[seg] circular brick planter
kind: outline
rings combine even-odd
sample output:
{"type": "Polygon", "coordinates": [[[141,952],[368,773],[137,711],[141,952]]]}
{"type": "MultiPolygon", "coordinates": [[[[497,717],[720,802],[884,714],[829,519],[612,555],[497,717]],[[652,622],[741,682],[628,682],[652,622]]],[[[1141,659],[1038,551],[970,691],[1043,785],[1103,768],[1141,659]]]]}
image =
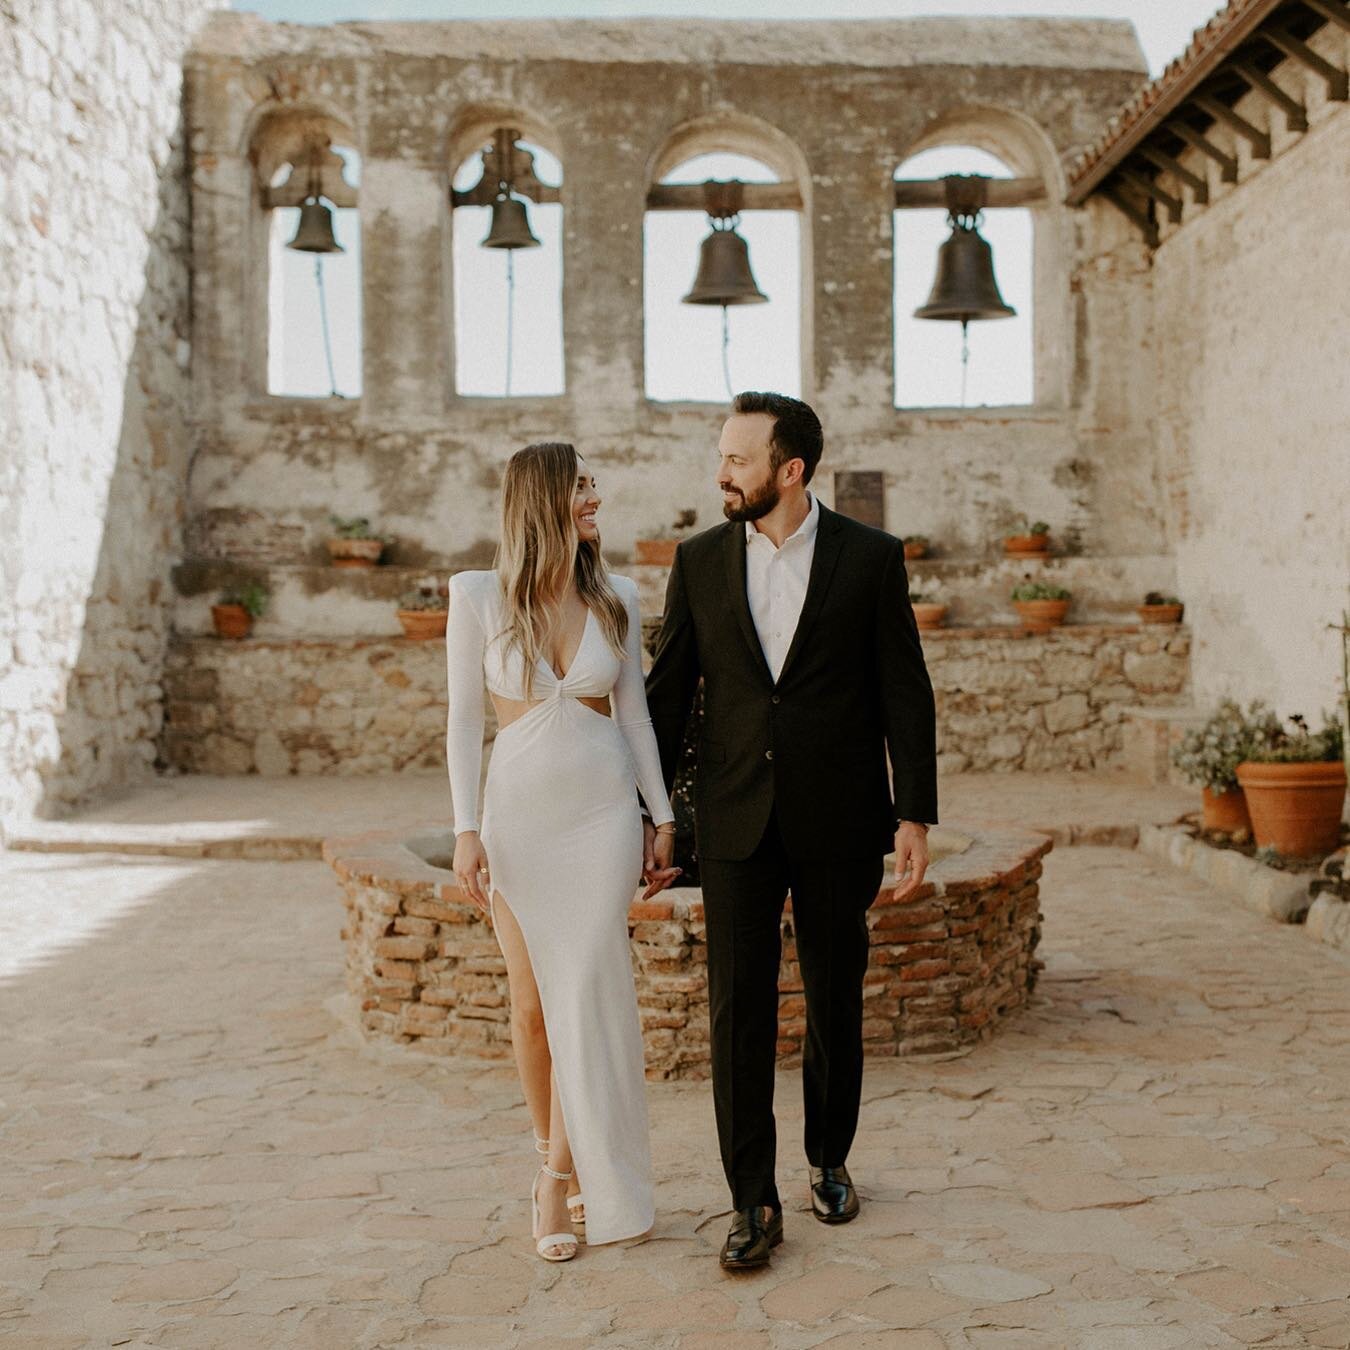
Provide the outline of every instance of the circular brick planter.
{"type": "MultiPolygon", "coordinates": [[[[922,892],[904,904],[895,904],[893,887],[885,884],[868,914],[873,953],[865,987],[864,1043],[868,1055],[945,1053],[989,1036],[1004,1017],[1027,1003],[1040,963],[1032,956],[1040,937],[1039,874],[1052,840],[1039,833],[958,822],[933,828],[930,837],[932,860],[922,892]]],[[[508,993],[504,960],[489,924],[463,896],[448,869],[454,840],[443,823],[324,840],[323,855],[340,878],[345,906],[346,977],[355,1017],[367,1038],[400,1042],[438,1055],[510,1056],[508,993]]],[[[710,1062],[702,894],[692,888],[666,891],[650,902],[633,901],[629,918],[649,1078],[703,1077],[710,1062]]],[[[806,1030],[804,997],[793,945],[790,902],[785,914],[780,992],[780,1059],[799,1057],[806,1030]]]]}

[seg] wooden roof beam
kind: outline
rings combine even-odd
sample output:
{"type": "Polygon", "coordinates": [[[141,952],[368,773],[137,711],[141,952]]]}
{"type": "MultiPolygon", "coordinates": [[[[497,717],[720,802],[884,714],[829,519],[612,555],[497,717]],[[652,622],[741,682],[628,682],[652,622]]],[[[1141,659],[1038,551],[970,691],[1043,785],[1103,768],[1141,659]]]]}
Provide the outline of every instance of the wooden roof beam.
{"type": "Polygon", "coordinates": [[[1248,85],[1263,95],[1272,103],[1285,112],[1287,128],[1291,131],[1304,132],[1308,126],[1305,106],[1290,95],[1272,79],[1249,61],[1234,61],[1233,67],[1248,85]]]}
{"type": "Polygon", "coordinates": [[[1254,125],[1227,105],[1211,97],[1197,94],[1192,97],[1191,102],[1216,120],[1229,126],[1251,144],[1253,158],[1269,159],[1271,154],[1271,142],[1269,134],[1254,125]]]}
{"type": "Polygon", "coordinates": [[[1140,147],[1140,154],[1158,167],[1171,173],[1192,189],[1193,199],[1197,204],[1206,205],[1209,200],[1209,190],[1207,180],[1190,169],[1171,156],[1149,145],[1145,144],[1140,147]]]}
{"type": "Polygon", "coordinates": [[[1159,234],[1156,224],[1145,211],[1141,209],[1115,188],[1109,185],[1100,189],[1102,195],[1108,200],[1134,225],[1140,230],[1148,247],[1155,248],[1159,245],[1159,234]]]}
{"type": "Polygon", "coordinates": [[[1177,223],[1181,220],[1183,204],[1180,199],[1165,191],[1152,179],[1127,167],[1122,167],[1119,172],[1122,178],[1155,200],[1165,208],[1172,223],[1177,223]]]}
{"type": "Polygon", "coordinates": [[[1272,24],[1260,30],[1260,36],[1291,59],[1295,60],[1322,77],[1327,84],[1327,98],[1334,101],[1346,101],[1350,96],[1350,78],[1345,71],[1329,62],[1305,43],[1277,25],[1272,24]]]}
{"type": "Polygon", "coordinates": [[[1229,155],[1183,121],[1170,121],[1164,125],[1167,129],[1218,164],[1220,168],[1222,181],[1236,183],[1238,175],[1238,163],[1235,157],[1229,155]]]}
{"type": "Polygon", "coordinates": [[[1330,22],[1350,33],[1350,8],[1336,0],[1301,0],[1304,5],[1322,16],[1330,22]]]}

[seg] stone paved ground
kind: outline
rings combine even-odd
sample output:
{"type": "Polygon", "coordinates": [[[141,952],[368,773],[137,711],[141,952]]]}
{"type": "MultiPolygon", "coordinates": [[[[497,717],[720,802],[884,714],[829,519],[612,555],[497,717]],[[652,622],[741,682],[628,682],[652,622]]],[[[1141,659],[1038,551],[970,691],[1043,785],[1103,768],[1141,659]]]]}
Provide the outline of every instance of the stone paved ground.
{"type": "Polygon", "coordinates": [[[538,1261],[527,1238],[530,1130],[509,1066],[455,1065],[357,1045],[334,1014],[341,977],[338,889],[321,864],[7,853],[0,865],[0,1344],[39,1347],[643,1346],[675,1349],[1033,1347],[1350,1346],[1350,960],[1241,909],[1192,878],[1123,848],[1057,848],[1044,870],[1046,970],[1032,1008],[968,1057],[937,1063],[871,1061],[860,1137],[850,1161],[865,1201],[859,1221],[831,1230],[809,1217],[801,1174],[798,1082],[784,1073],[778,1091],[788,1238],[766,1273],[725,1277],[714,1262],[726,1219],[707,1089],[701,1084],[651,1085],[660,1219],[649,1241],[586,1251],[564,1267],[538,1261]]]}

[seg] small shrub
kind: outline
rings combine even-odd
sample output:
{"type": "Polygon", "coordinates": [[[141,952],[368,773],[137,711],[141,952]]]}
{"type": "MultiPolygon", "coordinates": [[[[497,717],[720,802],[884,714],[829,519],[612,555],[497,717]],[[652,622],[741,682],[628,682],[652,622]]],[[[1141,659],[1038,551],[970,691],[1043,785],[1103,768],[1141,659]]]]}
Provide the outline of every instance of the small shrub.
{"type": "Polygon", "coordinates": [[[1203,724],[1187,732],[1172,753],[1172,761],[1190,781],[1218,793],[1238,788],[1236,769],[1238,764],[1251,758],[1251,751],[1257,738],[1278,730],[1279,723],[1273,711],[1262,700],[1252,700],[1245,714],[1237,700],[1223,699],[1212,716],[1203,724]]]}
{"type": "Polygon", "coordinates": [[[229,588],[222,596],[220,603],[241,605],[253,619],[258,618],[264,611],[270,598],[269,590],[260,582],[254,581],[229,588]]]}
{"type": "Polygon", "coordinates": [[[1334,762],[1343,758],[1343,729],[1338,719],[1324,709],[1322,730],[1312,733],[1302,714],[1292,714],[1287,720],[1293,729],[1286,729],[1276,721],[1259,729],[1249,747],[1248,759],[1256,762],[1271,763],[1301,763],[1334,762]]]}
{"type": "Polygon", "coordinates": [[[329,518],[336,536],[344,538],[357,539],[369,539],[375,537],[371,530],[369,519],[365,517],[343,518],[331,513],[329,518]]]}
{"type": "Polygon", "coordinates": [[[1182,603],[1179,598],[1173,595],[1167,595],[1158,591],[1150,591],[1144,596],[1143,605],[1178,605],[1182,603]]]}
{"type": "Polygon", "coordinates": [[[1011,600],[1016,601],[1049,600],[1066,600],[1071,598],[1071,592],[1062,586],[1045,582],[1023,582],[1014,587],[1011,593],[1011,600]]]}

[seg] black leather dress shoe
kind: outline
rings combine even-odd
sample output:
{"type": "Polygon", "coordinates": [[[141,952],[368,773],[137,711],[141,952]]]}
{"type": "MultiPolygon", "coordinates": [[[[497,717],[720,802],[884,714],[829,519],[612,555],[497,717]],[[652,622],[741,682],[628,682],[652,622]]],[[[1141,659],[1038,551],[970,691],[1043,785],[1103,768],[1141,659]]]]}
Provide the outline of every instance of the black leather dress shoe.
{"type": "Polygon", "coordinates": [[[860,1207],[858,1197],[846,1167],[842,1166],[836,1167],[810,1167],[810,1179],[813,1211],[817,1219],[826,1223],[845,1223],[857,1216],[860,1207]]]}
{"type": "Polygon", "coordinates": [[[765,1219],[763,1205],[736,1210],[719,1258],[721,1268],[732,1270],[751,1269],[767,1265],[772,1249],[783,1241],[782,1207],[773,1211],[765,1219]]]}

